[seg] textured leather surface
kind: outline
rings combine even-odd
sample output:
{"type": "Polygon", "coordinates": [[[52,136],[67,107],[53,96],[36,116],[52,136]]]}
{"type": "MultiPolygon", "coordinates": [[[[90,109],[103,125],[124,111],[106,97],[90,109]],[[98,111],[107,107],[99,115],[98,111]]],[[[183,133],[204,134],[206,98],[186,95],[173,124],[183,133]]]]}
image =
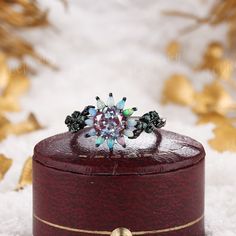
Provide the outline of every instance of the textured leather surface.
{"type": "MultiPolygon", "coordinates": [[[[85,130],[75,134],[67,133],[60,134],[44,140],[36,146],[33,161],[33,211],[36,216],[54,224],[72,228],[95,231],[111,231],[118,227],[125,227],[134,232],[164,229],[184,225],[201,217],[204,212],[204,161],[205,153],[201,144],[191,138],[163,130],[156,130],[154,134],[144,134],[136,140],[130,140],[126,149],[116,146],[114,153],[110,154],[106,145],[95,149],[93,138],[84,139],[85,130]]],[[[34,236],[95,236],[96,234],[87,234],[68,231],[47,225],[34,218],[34,236]]],[[[185,229],[150,235],[169,236],[204,236],[204,218],[197,223],[185,229]]]]}
{"type": "Polygon", "coordinates": [[[84,129],[79,132],[74,134],[69,132],[57,135],[46,139],[40,142],[35,148],[34,159],[47,166],[66,171],[83,174],[96,175],[121,175],[162,173],[188,167],[197,163],[204,158],[205,154],[203,147],[200,143],[188,137],[164,130],[157,130],[152,134],[143,133],[139,138],[132,140],[128,140],[126,148],[116,145],[112,154],[111,154],[105,144],[98,148],[95,147],[95,138],[85,138],[84,136],[88,129],[84,129]]]}
{"type": "MultiPolygon", "coordinates": [[[[56,224],[68,227],[91,230],[111,231],[118,227],[124,227],[128,228],[132,231],[141,231],[162,229],[186,224],[200,217],[204,211],[204,159],[190,167],[161,174],[118,176],[91,176],[62,171],[47,167],[34,160],[33,163],[33,192],[34,214],[43,219],[56,224]]],[[[34,236],[58,236],[95,235],[91,234],[75,233],[56,228],[46,225],[35,219],[34,220],[34,236]]],[[[188,228],[171,232],[151,235],[170,236],[204,236],[204,223],[202,219],[200,222],[188,228]]]]}

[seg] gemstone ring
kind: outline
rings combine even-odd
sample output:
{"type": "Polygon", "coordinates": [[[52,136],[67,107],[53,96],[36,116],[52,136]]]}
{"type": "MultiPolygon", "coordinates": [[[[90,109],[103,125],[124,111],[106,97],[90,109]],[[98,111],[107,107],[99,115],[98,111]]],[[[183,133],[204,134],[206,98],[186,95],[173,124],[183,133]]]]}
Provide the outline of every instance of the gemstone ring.
{"type": "Polygon", "coordinates": [[[132,117],[133,113],[137,111],[136,107],[125,109],[126,97],[123,97],[116,105],[112,93],[110,93],[108,99],[106,103],[102,101],[99,97],[96,97],[97,103],[97,107],[89,105],[90,106],[86,106],[82,112],[75,111],[70,115],[66,117],[65,122],[70,132],[77,132],[82,129],[86,127],[92,127],[85,136],[87,138],[94,136],[97,136],[95,145],[98,147],[106,142],[108,147],[110,151],[113,151],[114,145],[119,144],[125,148],[126,146],[125,137],[132,139],[136,139],[143,131],[147,133],[153,132],[155,128],[162,128],[166,124],[166,120],[160,117],[156,111],[151,111],[138,118],[136,117],[132,117]]]}

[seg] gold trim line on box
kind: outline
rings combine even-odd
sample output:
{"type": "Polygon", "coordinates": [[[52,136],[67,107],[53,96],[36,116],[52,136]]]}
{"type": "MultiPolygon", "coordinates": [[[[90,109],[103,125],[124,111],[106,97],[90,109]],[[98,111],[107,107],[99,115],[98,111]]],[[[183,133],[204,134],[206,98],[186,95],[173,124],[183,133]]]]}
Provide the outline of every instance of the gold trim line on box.
{"type": "MultiPolygon", "coordinates": [[[[102,231],[90,230],[74,228],[60,225],[47,221],[35,215],[34,214],[34,218],[43,223],[49,226],[59,229],[72,232],[83,233],[87,234],[106,235],[112,235],[112,232],[110,231],[102,231]]],[[[194,225],[203,219],[204,215],[204,214],[198,218],[192,221],[185,224],[168,228],[154,230],[144,231],[136,231],[132,232],[132,235],[137,235],[156,234],[163,233],[167,232],[176,231],[190,227],[194,225]]],[[[120,236],[122,236],[121,234],[120,236]]]]}

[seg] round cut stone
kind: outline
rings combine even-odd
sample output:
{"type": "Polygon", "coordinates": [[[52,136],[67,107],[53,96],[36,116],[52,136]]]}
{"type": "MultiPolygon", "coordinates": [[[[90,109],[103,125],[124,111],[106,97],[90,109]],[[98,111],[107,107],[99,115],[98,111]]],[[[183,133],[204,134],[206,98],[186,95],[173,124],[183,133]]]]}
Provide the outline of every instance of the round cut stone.
{"type": "Polygon", "coordinates": [[[110,138],[115,139],[119,137],[124,129],[125,129],[125,121],[123,120],[123,116],[120,112],[119,110],[115,109],[115,107],[111,107],[113,108],[108,108],[99,113],[95,116],[95,120],[94,125],[97,132],[103,137],[107,139],[110,138]]]}

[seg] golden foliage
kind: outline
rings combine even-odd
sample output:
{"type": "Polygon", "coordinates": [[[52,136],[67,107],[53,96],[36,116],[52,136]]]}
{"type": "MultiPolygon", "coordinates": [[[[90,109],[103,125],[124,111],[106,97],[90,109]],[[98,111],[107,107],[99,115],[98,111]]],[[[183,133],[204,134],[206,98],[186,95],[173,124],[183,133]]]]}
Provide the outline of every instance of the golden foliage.
{"type": "Polygon", "coordinates": [[[220,114],[224,115],[235,108],[235,103],[233,99],[230,95],[221,84],[217,81],[213,81],[212,83],[205,85],[202,91],[200,92],[195,91],[194,87],[191,82],[186,76],[178,74],[174,74],[168,79],[165,82],[163,90],[162,101],[163,104],[170,103],[174,103],[180,105],[189,106],[198,114],[205,114],[212,113],[220,114]]]}
{"type": "Polygon", "coordinates": [[[169,42],[167,46],[166,47],[166,53],[169,59],[174,60],[178,59],[180,55],[181,51],[181,46],[179,42],[174,40],[174,41],[169,42]]]}
{"type": "MultiPolygon", "coordinates": [[[[206,84],[200,92],[196,91],[190,81],[184,76],[178,83],[172,78],[167,80],[164,86],[163,93],[163,102],[171,102],[183,105],[188,105],[198,116],[198,124],[203,124],[211,122],[215,124],[214,135],[215,135],[213,139],[209,140],[209,144],[215,149],[219,151],[229,151],[236,152],[236,128],[235,124],[236,118],[236,101],[235,99],[226,88],[230,88],[231,91],[236,90],[236,82],[234,78],[234,63],[232,59],[227,56],[225,52],[226,50],[221,43],[213,41],[208,46],[203,56],[201,64],[197,66],[196,70],[208,70],[213,74],[214,78],[212,82],[208,84],[206,84]],[[173,86],[169,84],[173,82],[173,86]],[[186,97],[182,93],[186,93],[186,97]]],[[[212,26],[216,26],[222,24],[228,24],[228,44],[230,47],[231,51],[235,52],[236,48],[236,0],[219,0],[214,3],[209,13],[206,17],[200,17],[191,13],[178,11],[178,10],[163,12],[168,15],[182,17],[194,21],[194,24],[184,29],[183,32],[189,32],[205,24],[212,26]]],[[[167,56],[169,57],[168,51],[167,56]]]]}
{"type": "Polygon", "coordinates": [[[23,63],[25,56],[29,56],[38,61],[44,64],[55,67],[46,60],[36,52],[32,44],[30,43],[18,34],[19,29],[24,30],[28,28],[34,28],[39,27],[48,26],[49,24],[47,17],[48,11],[42,11],[39,7],[37,1],[31,0],[28,1],[24,0],[18,0],[10,1],[4,0],[0,2],[0,51],[5,54],[7,58],[14,58],[18,59],[23,63]]]}
{"type": "Polygon", "coordinates": [[[215,112],[208,112],[210,113],[200,114],[199,113],[198,120],[197,124],[202,124],[213,123],[217,126],[223,125],[226,124],[231,124],[231,120],[226,117],[215,112]]]}
{"type": "Polygon", "coordinates": [[[32,157],[30,157],[25,161],[21,174],[16,190],[20,190],[24,188],[26,186],[32,184],[32,157]]]}
{"type": "Polygon", "coordinates": [[[236,127],[232,124],[224,123],[224,124],[217,126],[213,129],[215,136],[213,139],[209,140],[209,145],[210,143],[211,147],[220,152],[227,151],[236,152],[236,127]]]}
{"type": "Polygon", "coordinates": [[[8,84],[10,76],[9,70],[6,63],[6,59],[4,55],[0,53],[0,89],[1,91],[5,89],[5,88],[8,84]]]}
{"type": "Polygon", "coordinates": [[[228,33],[228,44],[230,48],[236,50],[236,0],[218,0],[220,1],[216,1],[206,17],[200,17],[191,13],[178,11],[179,10],[170,11],[166,11],[163,13],[167,15],[174,16],[183,17],[194,21],[194,23],[188,27],[183,30],[183,32],[189,32],[193,30],[194,30],[204,24],[207,24],[213,26],[217,26],[221,24],[228,24],[229,28],[228,33]]]}
{"type": "Polygon", "coordinates": [[[196,102],[193,108],[193,110],[197,113],[203,114],[212,113],[214,112],[219,114],[226,115],[229,111],[233,109],[234,105],[235,104],[233,99],[220,83],[220,82],[215,80],[212,83],[205,85],[202,91],[198,93],[196,93],[196,98],[195,100],[196,102]]]}
{"type": "Polygon", "coordinates": [[[0,118],[0,125],[1,127],[0,132],[0,141],[4,139],[9,135],[19,135],[24,134],[41,129],[42,129],[42,127],[37,120],[34,114],[32,113],[31,113],[26,120],[23,121],[18,123],[12,123],[4,117],[3,116],[1,120],[0,118]]]}
{"type": "Polygon", "coordinates": [[[224,52],[224,49],[221,43],[217,42],[213,42],[209,44],[203,57],[203,61],[202,62],[197,68],[199,70],[209,70],[214,73],[220,79],[225,80],[229,80],[232,78],[233,70],[233,62],[223,56],[224,52]]]}
{"type": "MultiPolygon", "coordinates": [[[[2,0],[0,3],[0,141],[4,139],[9,135],[19,135],[34,131],[42,128],[34,114],[30,113],[26,119],[17,123],[13,123],[8,119],[6,117],[6,112],[13,112],[20,111],[21,109],[19,101],[22,95],[23,95],[29,90],[30,82],[29,78],[26,76],[28,72],[32,73],[35,71],[26,64],[25,59],[29,57],[38,62],[57,70],[57,67],[49,62],[39,54],[31,43],[21,36],[24,31],[28,29],[35,29],[41,27],[49,26],[50,24],[47,16],[49,11],[40,9],[37,1],[33,0],[2,0]],[[14,70],[11,70],[6,63],[12,58],[17,60],[19,63],[19,67],[14,70]]],[[[28,159],[24,166],[18,187],[20,188],[32,181],[31,172],[31,159],[28,159]]],[[[0,155],[0,179],[2,179],[7,170],[11,167],[12,160],[8,159],[2,155],[0,155]]],[[[62,0],[65,6],[67,5],[67,0],[62,0]]]]}
{"type": "Polygon", "coordinates": [[[2,180],[7,172],[11,166],[12,164],[12,160],[6,157],[2,154],[0,154],[0,180],[2,180]]]}
{"type": "Polygon", "coordinates": [[[5,57],[0,53],[0,83],[1,87],[0,102],[0,140],[2,140],[9,135],[13,134],[18,135],[33,131],[42,128],[36,118],[33,114],[29,114],[28,118],[26,120],[19,123],[15,124],[9,121],[5,116],[4,112],[15,111],[20,111],[19,98],[27,92],[29,88],[30,83],[29,79],[25,75],[22,70],[15,70],[13,73],[7,66],[5,57]]]}
{"type": "Polygon", "coordinates": [[[213,41],[207,48],[203,56],[203,63],[197,68],[201,70],[210,70],[215,75],[215,79],[210,83],[204,85],[202,91],[196,91],[191,81],[186,76],[178,74],[174,74],[169,78],[165,82],[163,90],[162,101],[164,104],[169,102],[190,107],[198,116],[198,124],[205,124],[210,122],[215,124],[214,132],[214,138],[209,141],[210,146],[216,150],[221,152],[224,151],[229,151],[236,152],[236,128],[234,125],[236,114],[236,102],[224,85],[232,86],[230,87],[236,89],[235,82],[233,79],[233,62],[223,56],[224,54],[224,50],[221,44],[213,41]],[[228,117],[231,113],[232,118],[228,117]]]}
{"type": "Polygon", "coordinates": [[[18,111],[20,110],[19,101],[19,97],[23,95],[24,93],[28,91],[30,85],[30,81],[29,80],[21,70],[17,70],[14,72],[10,71],[8,67],[6,62],[6,58],[1,53],[0,56],[0,87],[1,91],[0,98],[0,113],[2,113],[8,111],[18,111]]]}
{"type": "Polygon", "coordinates": [[[213,129],[214,137],[210,140],[207,142],[209,143],[211,147],[220,152],[227,151],[236,152],[236,128],[234,125],[234,119],[231,119],[217,113],[208,113],[206,114],[200,115],[198,120],[198,124],[214,123],[215,124],[215,128],[213,129]]]}
{"type": "Polygon", "coordinates": [[[188,80],[186,76],[179,74],[175,74],[165,81],[163,92],[162,101],[163,104],[170,103],[175,103],[181,105],[192,105],[194,100],[195,94],[194,88],[190,80],[188,80]]]}

